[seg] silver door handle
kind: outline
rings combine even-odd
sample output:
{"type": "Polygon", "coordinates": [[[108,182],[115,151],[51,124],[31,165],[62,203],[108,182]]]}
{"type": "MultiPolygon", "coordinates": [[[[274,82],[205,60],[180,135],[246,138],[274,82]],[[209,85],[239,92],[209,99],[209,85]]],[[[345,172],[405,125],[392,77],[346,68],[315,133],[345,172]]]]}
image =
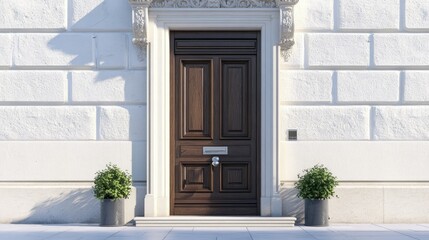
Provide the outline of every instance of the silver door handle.
{"type": "Polygon", "coordinates": [[[212,156],[212,166],[217,167],[219,164],[220,158],[218,156],[214,156],[213,158],[212,156]]]}

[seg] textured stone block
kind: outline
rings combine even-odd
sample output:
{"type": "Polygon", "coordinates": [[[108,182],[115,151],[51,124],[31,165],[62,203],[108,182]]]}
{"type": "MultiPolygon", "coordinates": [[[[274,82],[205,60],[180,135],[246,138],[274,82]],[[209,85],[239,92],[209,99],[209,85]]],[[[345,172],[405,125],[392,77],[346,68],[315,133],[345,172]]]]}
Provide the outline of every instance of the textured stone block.
{"type": "Polygon", "coordinates": [[[332,102],[332,71],[292,71],[288,70],[286,71],[280,71],[280,82],[279,91],[280,101],[293,102],[332,102]]]}
{"type": "Polygon", "coordinates": [[[15,64],[18,66],[71,66],[77,67],[88,66],[93,66],[92,35],[87,34],[61,33],[63,34],[22,34],[18,35],[18,43],[15,56],[15,64]]]}
{"type": "Polygon", "coordinates": [[[425,0],[409,0],[405,1],[405,24],[406,28],[411,29],[429,29],[429,1],[425,0]]]}
{"type": "Polygon", "coordinates": [[[72,72],[72,100],[75,102],[127,102],[142,103],[146,101],[146,71],[78,71],[76,72],[72,72]]]}
{"type": "MultiPolygon", "coordinates": [[[[100,201],[93,197],[92,189],[86,184],[65,185],[61,186],[58,184],[42,185],[21,183],[20,186],[15,185],[9,186],[0,186],[0,193],[5,196],[2,202],[7,205],[0,206],[2,213],[0,221],[4,223],[30,223],[47,224],[72,222],[89,223],[98,223],[100,216],[100,201]]],[[[29,226],[26,230],[31,231],[29,226]]]]}
{"type": "MultiPolygon", "coordinates": [[[[344,182],[334,189],[339,198],[331,198],[329,201],[329,209],[330,223],[338,223],[338,225],[329,227],[334,231],[340,231],[349,236],[351,228],[343,223],[363,223],[359,227],[358,239],[378,239],[383,238],[396,239],[396,234],[405,234],[409,237],[419,239],[427,232],[427,225],[421,225],[417,223],[429,221],[429,208],[426,203],[429,198],[429,188],[427,184],[417,183],[365,183],[361,182],[357,183],[350,183],[344,182]],[[398,232],[386,235],[387,228],[398,232]],[[419,199],[419,201],[410,201],[410,199],[419,199]],[[378,237],[382,234],[389,237],[378,237]],[[378,225],[384,223],[386,225],[378,225]]],[[[290,185],[280,188],[281,195],[283,199],[283,215],[297,217],[297,223],[304,223],[304,201],[296,196],[297,191],[290,185]]],[[[318,235],[323,236],[322,232],[316,230],[318,235]]],[[[327,237],[321,237],[321,239],[334,239],[327,237]]]]}
{"type": "Polygon", "coordinates": [[[146,106],[126,106],[122,107],[116,106],[109,107],[105,107],[100,107],[99,122],[100,122],[99,129],[100,138],[103,140],[146,140],[146,106]]]}
{"type": "Polygon", "coordinates": [[[369,117],[370,107],[340,107],[318,106],[283,106],[281,109],[281,116],[280,120],[281,130],[281,139],[286,139],[288,129],[297,129],[298,133],[298,140],[366,140],[370,138],[369,129],[369,117]]]}
{"type": "Polygon", "coordinates": [[[19,0],[14,1],[10,0],[3,1],[0,1],[0,29],[53,29],[64,29],[66,21],[66,1],[40,0],[23,1],[19,0]]]}
{"type": "Polygon", "coordinates": [[[52,181],[84,181],[89,182],[93,180],[95,172],[103,168],[110,162],[132,173],[134,181],[146,181],[146,142],[114,141],[0,141],[0,159],[2,159],[2,168],[0,168],[0,181],[52,181]]]}
{"type": "Polygon", "coordinates": [[[339,198],[332,198],[329,200],[330,214],[330,221],[338,223],[379,223],[383,222],[383,216],[384,212],[383,209],[384,205],[383,198],[383,188],[379,187],[346,186],[340,186],[335,188],[335,194],[339,196],[339,198]]]}
{"type": "Polygon", "coordinates": [[[297,173],[316,164],[322,164],[326,166],[337,176],[340,181],[351,182],[424,182],[429,179],[427,172],[429,165],[429,141],[319,141],[301,141],[283,141],[279,142],[280,180],[292,182],[297,181],[297,173]]]}
{"type": "Polygon", "coordinates": [[[65,91],[67,80],[66,72],[56,71],[0,71],[0,101],[33,102],[65,102],[65,91]]]}
{"type": "Polygon", "coordinates": [[[309,0],[305,1],[300,1],[295,7],[295,25],[296,29],[321,30],[328,30],[333,28],[333,0],[326,0],[322,1],[318,0],[309,0]]]}
{"type": "Polygon", "coordinates": [[[94,107],[71,107],[69,106],[59,107],[18,106],[20,107],[0,107],[0,140],[94,140],[96,137],[96,112],[94,107]]]}
{"type": "MultiPolygon", "coordinates": [[[[93,192],[91,188],[91,184],[79,182],[51,182],[49,183],[37,183],[5,184],[0,185],[0,193],[3,197],[0,207],[2,214],[0,217],[0,223],[19,223],[48,224],[83,223],[99,223],[100,213],[100,201],[93,196],[93,192]]],[[[126,222],[131,221],[134,217],[143,215],[144,197],[146,190],[146,186],[140,185],[132,187],[129,199],[125,199],[124,216],[126,222]]],[[[30,239],[40,239],[39,236],[45,237],[64,238],[53,233],[46,232],[41,234],[40,229],[40,225],[27,225],[24,232],[16,232],[13,228],[7,227],[13,232],[13,235],[22,235],[31,236],[30,239]],[[28,233],[34,231],[39,233],[28,233]]],[[[88,229],[82,232],[77,231],[65,232],[66,237],[71,235],[75,238],[86,238],[93,239],[97,236],[107,236],[88,229]]],[[[65,231],[70,230],[70,226],[58,227],[65,231]]]]}
{"type": "Polygon", "coordinates": [[[429,198],[429,186],[415,186],[411,187],[407,186],[397,187],[386,188],[384,191],[384,223],[419,223],[428,221],[429,211],[429,206],[427,202],[429,198]],[[414,201],[410,201],[410,199],[421,199],[414,201]]]}
{"type": "Polygon", "coordinates": [[[337,84],[338,90],[338,101],[341,102],[399,102],[399,81],[400,75],[399,71],[339,71],[338,74],[337,84]]]}
{"type": "Polygon", "coordinates": [[[125,34],[117,33],[100,33],[95,36],[97,45],[97,67],[102,69],[106,69],[113,68],[120,69],[125,67],[127,51],[126,48],[126,43],[127,39],[125,34]]]}
{"type": "Polygon", "coordinates": [[[0,66],[11,66],[12,64],[13,41],[12,35],[8,34],[0,34],[0,66]]]}
{"type": "Polygon", "coordinates": [[[131,29],[131,8],[128,1],[108,0],[71,0],[71,6],[70,12],[71,18],[71,29],[76,30],[90,31],[97,30],[106,30],[127,31],[131,29]]]}
{"type": "Polygon", "coordinates": [[[333,66],[368,66],[370,58],[369,34],[352,34],[338,33],[334,34],[328,33],[315,33],[307,35],[308,41],[308,63],[310,67],[333,66]]]}
{"type": "Polygon", "coordinates": [[[376,66],[429,66],[429,34],[374,34],[374,61],[376,66]]]}
{"type": "Polygon", "coordinates": [[[374,135],[375,139],[380,140],[429,140],[429,106],[392,106],[380,107],[375,107],[375,113],[374,120],[375,118],[374,135]]]}
{"type": "Polygon", "coordinates": [[[399,29],[400,17],[400,0],[338,0],[339,16],[339,28],[342,29],[399,29]]]}
{"type": "Polygon", "coordinates": [[[428,102],[429,100],[429,71],[407,71],[405,74],[404,100],[407,102],[428,102]]]}

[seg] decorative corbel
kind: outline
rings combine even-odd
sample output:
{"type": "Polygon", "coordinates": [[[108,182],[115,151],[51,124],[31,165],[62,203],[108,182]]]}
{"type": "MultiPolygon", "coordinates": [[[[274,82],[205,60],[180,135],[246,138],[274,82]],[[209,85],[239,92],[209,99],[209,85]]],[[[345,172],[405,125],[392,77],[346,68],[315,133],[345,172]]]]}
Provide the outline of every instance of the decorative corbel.
{"type": "Polygon", "coordinates": [[[294,11],[293,9],[295,4],[297,4],[299,0],[276,0],[278,6],[280,11],[280,42],[279,42],[281,54],[285,61],[289,61],[288,60],[291,54],[291,47],[295,44],[294,37],[294,11]]]}
{"type": "Polygon", "coordinates": [[[148,17],[148,9],[152,1],[153,0],[129,0],[129,2],[132,7],[132,14],[133,34],[132,42],[137,45],[143,50],[145,50],[148,43],[147,33],[148,17]]]}

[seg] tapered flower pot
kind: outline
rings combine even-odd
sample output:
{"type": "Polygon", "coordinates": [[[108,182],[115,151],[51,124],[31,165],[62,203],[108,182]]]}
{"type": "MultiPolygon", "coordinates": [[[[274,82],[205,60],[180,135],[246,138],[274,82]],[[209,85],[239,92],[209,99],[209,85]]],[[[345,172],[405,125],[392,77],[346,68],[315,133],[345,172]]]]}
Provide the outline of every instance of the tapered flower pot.
{"type": "Polygon", "coordinates": [[[305,226],[329,226],[328,200],[315,200],[305,199],[305,226]]]}
{"type": "Polygon", "coordinates": [[[124,199],[119,199],[115,200],[111,199],[104,199],[102,200],[101,201],[101,213],[100,226],[122,226],[125,224],[124,217],[124,199]]]}

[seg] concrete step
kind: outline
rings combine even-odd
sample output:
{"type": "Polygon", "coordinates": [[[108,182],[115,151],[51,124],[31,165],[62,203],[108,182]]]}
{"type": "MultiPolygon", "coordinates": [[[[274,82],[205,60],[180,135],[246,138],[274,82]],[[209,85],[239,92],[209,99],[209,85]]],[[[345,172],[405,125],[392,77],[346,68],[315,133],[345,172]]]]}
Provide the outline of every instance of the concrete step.
{"type": "Polygon", "coordinates": [[[255,216],[257,217],[237,216],[172,216],[168,217],[135,217],[134,219],[136,227],[293,227],[295,224],[296,218],[292,217],[263,217],[255,216]]]}

